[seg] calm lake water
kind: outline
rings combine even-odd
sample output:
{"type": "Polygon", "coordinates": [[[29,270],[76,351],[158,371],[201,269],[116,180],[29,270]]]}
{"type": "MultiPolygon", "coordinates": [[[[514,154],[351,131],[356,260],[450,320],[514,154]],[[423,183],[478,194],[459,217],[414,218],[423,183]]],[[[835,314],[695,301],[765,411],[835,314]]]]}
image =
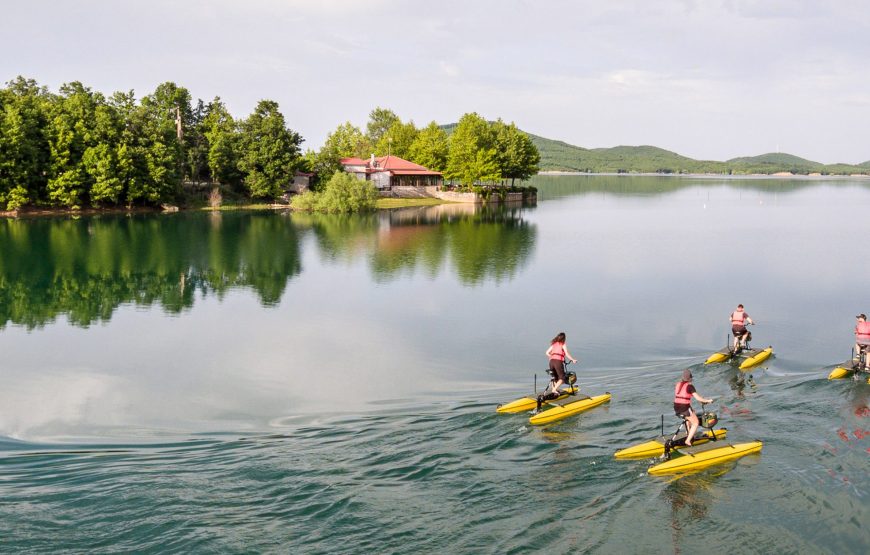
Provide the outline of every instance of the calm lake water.
{"type": "Polygon", "coordinates": [[[829,369],[850,354],[855,313],[869,311],[870,180],[751,180],[588,176],[536,178],[538,206],[484,209],[456,204],[350,217],[241,212],[0,220],[0,552],[81,551],[380,553],[662,552],[865,553],[870,547],[870,385],[825,379],[829,369]],[[699,392],[717,398],[716,407],[732,441],[764,440],[763,453],[678,479],[646,476],[651,461],[615,461],[612,452],[658,434],[660,414],[670,416],[674,382],[683,368],[692,367],[699,392]],[[612,403],[546,427],[531,428],[525,415],[496,415],[495,407],[541,386],[549,338],[565,330],[584,393],[613,393],[612,403]],[[754,345],[773,345],[776,357],[745,374],[728,365],[703,366],[707,354],[725,345],[729,313],[739,301],[756,322],[754,345]]]}

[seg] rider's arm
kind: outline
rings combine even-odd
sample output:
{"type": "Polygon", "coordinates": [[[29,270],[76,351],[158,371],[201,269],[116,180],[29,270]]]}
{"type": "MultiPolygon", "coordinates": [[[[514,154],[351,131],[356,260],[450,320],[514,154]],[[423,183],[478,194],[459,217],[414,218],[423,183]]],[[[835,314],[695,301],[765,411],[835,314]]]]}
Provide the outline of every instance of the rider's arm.
{"type": "Polygon", "coordinates": [[[746,320],[748,324],[753,325],[754,325],[754,321],[747,315],[746,316],[746,320]]]}
{"type": "Polygon", "coordinates": [[[549,346],[545,353],[545,354],[548,358],[551,356],[552,352],[552,345],[549,346]]]}
{"type": "Polygon", "coordinates": [[[707,399],[703,397],[696,391],[691,395],[697,400],[702,403],[711,403],[713,399],[707,399]]]}
{"type": "Polygon", "coordinates": [[[563,350],[567,358],[571,360],[573,364],[577,362],[577,361],[570,353],[567,348],[567,346],[563,345],[563,350]]]}

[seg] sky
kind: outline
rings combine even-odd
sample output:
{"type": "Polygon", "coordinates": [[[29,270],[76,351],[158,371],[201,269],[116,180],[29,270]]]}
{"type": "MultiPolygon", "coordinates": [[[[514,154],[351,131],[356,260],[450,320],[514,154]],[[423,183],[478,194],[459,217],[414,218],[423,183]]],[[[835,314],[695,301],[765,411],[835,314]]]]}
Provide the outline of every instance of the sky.
{"type": "Polygon", "coordinates": [[[451,123],[468,111],[516,123],[522,130],[588,148],[652,144],[693,158],[719,160],[771,152],[786,152],[824,163],[870,161],[870,3],[865,0],[586,0],[565,1],[231,0],[25,0],[0,0],[0,82],[24,75],[55,91],[62,83],[77,80],[103,93],[133,89],[140,98],[167,80],[188,88],[195,99],[221,97],[235,117],[246,117],[260,99],[277,100],[290,128],[302,133],[306,148],[319,149],[328,133],[347,120],[363,128],[373,107],[386,107],[424,127],[428,122],[451,123]]]}

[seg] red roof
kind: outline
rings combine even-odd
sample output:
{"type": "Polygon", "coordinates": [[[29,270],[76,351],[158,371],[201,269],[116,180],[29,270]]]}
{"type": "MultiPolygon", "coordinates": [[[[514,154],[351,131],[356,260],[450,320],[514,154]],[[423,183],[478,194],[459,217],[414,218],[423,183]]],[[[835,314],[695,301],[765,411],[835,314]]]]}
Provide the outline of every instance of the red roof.
{"type": "Polygon", "coordinates": [[[354,157],[346,158],[341,158],[340,163],[344,166],[366,166],[366,173],[373,173],[377,172],[388,171],[393,175],[441,175],[440,172],[429,170],[423,166],[414,163],[395,156],[384,156],[382,157],[376,157],[374,166],[371,166],[371,161],[354,157]]]}
{"type": "Polygon", "coordinates": [[[355,157],[351,157],[347,158],[340,158],[340,165],[360,165],[364,166],[368,164],[368,162],[359,158],[355,157]]]}

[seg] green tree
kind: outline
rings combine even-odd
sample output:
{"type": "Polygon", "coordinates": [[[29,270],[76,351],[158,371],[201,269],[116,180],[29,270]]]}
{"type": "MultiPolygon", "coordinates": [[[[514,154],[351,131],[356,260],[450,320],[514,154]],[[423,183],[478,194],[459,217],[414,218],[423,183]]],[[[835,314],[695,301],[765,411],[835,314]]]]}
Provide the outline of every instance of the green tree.
{"type": "Polygon", "coordinates": [[[442,172],[446,169],[449,150],[449,140],[446,132],[433,121],[426,127],[421,130],[412,144],[409,150],[409,160],[424,166],[430,170],[442,172]]]}
{"type": "Polygon", "coordinates": [[[209,144],[205,134],[206,129],[204,121],[208,113],[208,108],[200,98],[191,112],[191,120],[188,127],[184,130],[183,139],[186,160],[185,179],[196,182],[206,182],[211,181],[210,168],[208,162],[209,144]]]}
{"type": "Polygon", "coordinates": [[[386,132],[396,123],[400,123],[399,117],[391,110],[383,108],[377,107],[370,112],[366,132],[367,137],[370,143],[374,145],[378,143],[386,132]]]}
{"type": "Polygon", "coordinates": [[[372,149],[370,141],[360,130],[349,122],[345,122],[328,135],[323,146],[316,156],[313,163],[313,171],[320,176],[331,176],[337,171],[341,169],[340,158],[357,157],[366,158],[372,149]]]}
{"type": "Polygon", "coordinates": [[[88,148],[83,155],[82,163],[91,181],[89,193],[90,201],[94,206],[104,203],[115,205],[119,203],[124,187],[122,180],[118,177],[119,173],[116,151],[107,143],[101,143],[93,147],[88,148]]]}
{"type": "Polygon", "coordinates": [[[378,155],[383,156],[390,154],[402,158],[406,158],[410,157],[410,149],[419,132],[412,121],[406,123],[396,120],[381,137],[376,146],[375,151],[378,155]]]}
{"type": "Polygon", "coordinates": [[[239,162],[239,134],[237,124],[219,97],[215,97],[213,101],[206,107],[206,114],[202,121],[203,133],[208,144],[207,161],[211,177],[218,183],[236,185],[241,183],[241,174],[238,168],[239,162]]]}
{"type": "Polygon", "coordinates": [[[47,187],[48,195],[53,204],[72,207],[79,207],[88,188],[87,175],[82,166],[82,158],[92,139],[90,126],[93,120],[95,105],[92,91],[77,81],[60,86],[60,95],[52,99],[49,117],[50,121],[47,131],[51,155],[47,187]]]}
{"type": "Polygon", "coordinates": [[[510,179],[512,183],[516,179],[525,180],[536,174],[539,170],[540,154],[528,135],[519,130],[514,123],[506,124],[500,119],[493,124],[499,168],[502,179],[510,179]]]}
{"type": "Polygon", "coordinates": [[[38,86],[36,81],[19,77],[7,83],[7,88],[0,89],[0,207],[15,209],[39,199],[45,193],[46,183],[46,171],[49,159],[49,145],[46,139],[46,130],[48,118],[48,104],[50,96],[46,89],[38,86]]]}
{"type": "Polygon", "coordinates": [[[261,100],[249,118],[242,124],[241,141],[241,154],[239,167],[244,173],[244,184],[252,197],[267,198],[274,198],[282,194],[286,187],[293,179],[295,170],[300,160],[300,146],[303,140],[299,134],[287,128],[284,117],[281,113],[276,102],[268,100],[261,100]]]}
{"type": "Polygon", "coordinates": [[[495,181],[500,179],[501,175],[499,170],[497,153],[495,147],[495,135],[489,123],[476,113],[468,113],[461,117],[451,138],[447,167],[445,175],[448,179],[459,180],[462,184],[469,186],[482,181],[495,181]]]}
{"type": "Polygon", "coordinates": [[[120,123],[120,132],[116,148],[116,176],[121,183],[122,193],[119,202],[123,202],[129,206],[136,200],[135,195],[137,191],[145,191],[151,187],[147,185],[150,180],[147,164],[146,155],[147,149],[144,145],[144,111],[137,105],[133,91],[114,93],[109,100],[109,104],[113,109],[120,123]]]}
{"type": "Polygon", "coordinates": [[[179,194],[184,173],[186,156],[183,140],[184,130],[190,126],[193,120],[190,94],[186,89],[171,82],[166,82],[158,86],[153,93],[144,97],[133,115],[131,123],[136,131],[137,155],[144,164],[142,179],[133,184],[128,190],[128,203],[133,203],[140,200],[149,203],[169,202],[179,194]]]}

